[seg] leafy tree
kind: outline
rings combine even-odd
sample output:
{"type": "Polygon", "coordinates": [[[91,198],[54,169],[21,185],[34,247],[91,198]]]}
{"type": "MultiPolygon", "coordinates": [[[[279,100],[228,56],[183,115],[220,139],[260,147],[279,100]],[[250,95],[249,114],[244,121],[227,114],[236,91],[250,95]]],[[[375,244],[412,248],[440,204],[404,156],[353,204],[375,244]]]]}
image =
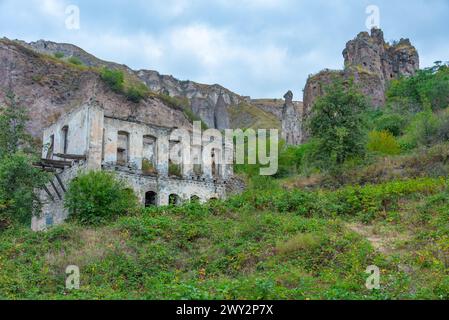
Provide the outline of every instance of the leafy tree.
{"type": "Polygon", "coordinates": [[[0,216],[0,228],[17,223],[24,224],[29,224],[31,220],[32,215],[38,211],[39,205],[35,189],[41,187],[46,180],[45,174],[32,166],[30,156],[20,151],[2,158],[0,164],[0,205],[0,216]]]}
{"type": "Polygon", "coordinates": [[[365,113],[368,108],[368,104],[364,96],[358,92],[351,81],[344,83],[342,80],[336,79],[325,89],[325,95],[318,98],[312,108],[312,112],[308,125],[312,136],[316,141],[316,156],[318,161],[327,165],[332,164],[340,165],[350,158],[359,156],[364,154],[365,150],[366,131],[364,127],[366,122],[365,119],[365,113]]]}
{"type": "Polygon", "coordinates": [[[37,169],[32,166],[32,162],[36,157],[33,149],[31,136],[27,135],[26,128],[27,114],[25,109],[17,104],[13,94],[7,94],[8,104],[0,108],[0,229],[15,223],[29,223],[32,215],[38,208],[38,200],[34,189],[42,187],[46,180],[46,174],[37,169]]]}
{"type": "Polygon", "coordinates": [[[71,182],[65,197],[65,205],[69,212],[69,217],[83,224],[90,225],[97,225],[111,220],[125,214],[132,212],[138,205],[137,199],[133,191],[116,178],[112,173],[101,171],[92,171],[80,175],[71,182]]]}
{"type": "Polygon", "coordinates": [[[398,111],[403,113],[408,112],[419,112],[430,108],[435,111],[449,107],[449,66],[437,61],[433,67],[420,70],[413,77],[403,77],[397,80],[392,81],[387,92],[387,100],[388,104],[398,111]]]}
{"type": "Polygon", "coordinates": [[[30,152],[32,139],[26,131],[26,122],[28,121],[28,117],[26,109],[17,104],[15,97],[12,93],[8,93],[7,96],[8,104],[5,106],[0,106],[0,159],[8,155],[11,155],[24,148],[27,152],[30,152]]]}

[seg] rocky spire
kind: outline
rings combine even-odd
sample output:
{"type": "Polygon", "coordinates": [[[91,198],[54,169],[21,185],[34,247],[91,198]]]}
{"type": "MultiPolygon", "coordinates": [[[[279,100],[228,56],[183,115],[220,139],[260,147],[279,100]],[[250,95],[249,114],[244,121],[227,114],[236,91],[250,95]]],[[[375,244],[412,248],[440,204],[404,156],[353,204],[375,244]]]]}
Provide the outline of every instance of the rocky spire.
{"type": "Polygon", "coordinates": [[[289,90],[284,96],[285,102],[283,106],[281,123],[282,125],[282,137],[288,145],[297,145],[301,143],[302,137],[302,116],[299,103],[293,102],[293,93],[289,90]]]}

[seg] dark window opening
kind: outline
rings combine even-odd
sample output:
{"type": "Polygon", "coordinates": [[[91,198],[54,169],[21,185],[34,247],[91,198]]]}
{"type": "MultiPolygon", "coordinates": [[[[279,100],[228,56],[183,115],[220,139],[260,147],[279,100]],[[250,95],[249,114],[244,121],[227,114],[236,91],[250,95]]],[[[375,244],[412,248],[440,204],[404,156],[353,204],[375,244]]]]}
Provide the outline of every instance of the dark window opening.
{"type": "Polygon", "coordinates": [[[170,194],[169,199],[169,205],[179,205],[181,202],[181,200],[179,196],[175,194],[170,194]]]}
{"type": "Polygon", "coordinates": [[[62,129],[62,146],[63,154],[67,154],[68,148],[68,136],[69,128],[68,126],[64,126],[62,129]]]}
{"type": "Polygon", "coordinates": [[[145,194],[145,207],[157,206],[157,193],[153,192],[154,191],[150,191],[145,194]]]}
{"type": "Polygon", "coordinates": [[[200,203],[200,198],[198,196],[194,195],[190,198],[191,203],[200,203]]]}

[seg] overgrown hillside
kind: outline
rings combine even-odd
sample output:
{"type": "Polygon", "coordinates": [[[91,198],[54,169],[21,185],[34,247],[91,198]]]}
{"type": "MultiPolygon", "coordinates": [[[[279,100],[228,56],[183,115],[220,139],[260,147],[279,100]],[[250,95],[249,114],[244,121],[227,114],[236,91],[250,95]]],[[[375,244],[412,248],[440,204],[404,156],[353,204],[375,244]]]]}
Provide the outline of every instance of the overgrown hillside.
{"type": "Polygon", "coordinates": [[[362,187],[347,187],[333,191],[305,192],[297,190],[289,192],[277,188],[271,191],[250,191],[224,202],[214,202],[207,205],[189,204],[179,207],[149,209],[133,216],[123,217],[109,225],[93,228],[87,228],[72,222],[43,233],[34,233],[23,228],[9,230],[0,234],[0,297],[11,299],[33,298],[42,299],[106,298],[145,299],[382,299],[449,298],[448,205],[449,190],[448,181],[444,179],[419,179],[362,187]],[[81,289],[73,291],[65,289],[65,268],[69,265],[78,265],[81,272],[81,289]],[[381,290],[370,291],[365,288],[365,270],[370,264],[381,268],[381,290]]]}

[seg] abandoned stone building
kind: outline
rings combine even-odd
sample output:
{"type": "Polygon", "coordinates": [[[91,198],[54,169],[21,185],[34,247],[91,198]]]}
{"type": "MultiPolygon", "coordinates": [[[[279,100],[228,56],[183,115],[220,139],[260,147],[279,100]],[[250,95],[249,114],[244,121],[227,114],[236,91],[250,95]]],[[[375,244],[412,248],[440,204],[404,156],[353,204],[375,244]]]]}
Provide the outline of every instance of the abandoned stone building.
{"type": "MultiPolygon", "coordinates": [[[[209,164],[186,164],[174,165],[169,158],[169,151],[172,145],[180,142],[170,140],[170,133],[176,128],[161,127],[127,119],[121,119],[105,115],[101,107],[94,105],[85,105],[65,115],[43,131],[43,142],[42,159],[37,165],[43,169],[52,173],[55,177],[39,193],[42,207],[41,214],[32,219],[32,230],[44,230],[49,226],[63,222],[69,214],[64,208],[64,196],[69,184],[81,171],[92,170],[104,170],[116,172],[119,177],[133,189],[144,206],[176,204],[186,201],[196,201],[205,202],[211,199],[218,199],[226,197],[228,180],[233,176],[232,166],[213,161],[209,164]]],[[[193,157],[200,159],[200,151],[202,147],[198,145],[197,154],[192,151],[193,157]]]]}

